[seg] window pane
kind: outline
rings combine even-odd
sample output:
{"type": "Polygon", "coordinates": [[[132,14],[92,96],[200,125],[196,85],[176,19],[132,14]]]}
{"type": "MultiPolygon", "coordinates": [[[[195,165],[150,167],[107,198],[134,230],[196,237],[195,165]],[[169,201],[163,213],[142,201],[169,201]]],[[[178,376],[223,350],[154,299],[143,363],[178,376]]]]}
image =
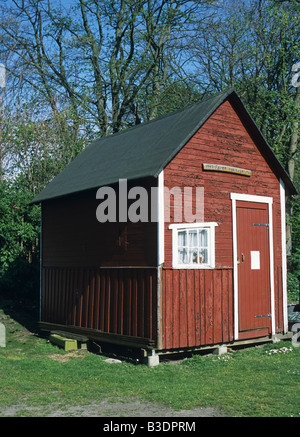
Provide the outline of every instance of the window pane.
{"type": "Polygon", "coordinates": [[[199,263],[202,264],[207,264],[208,262],[208,249],[199,249],[199,263]]]}
{"type": "Polygon", "coordinates": [[[193,249],[189,249],[189,264],[197,264],[198,262],[198,249],[196,248],[191,248],[193,249]]]}
{"type": "Polygon", "coordinates": [[[199,230],[199,247],[207,247],[208,245],[208,231],[205,229],[201,229],[203,230],[199,230]]]}
{"type": "Polygon", "coordinates": [[[178,234],[178,247],[185,246],[187,245],[187,234],[186,236],[187,232],[185,231],[179,231],[178,234]]]}
{"type": "Polygon", "coordinates": [[[198,247],[197,236],[197,232],[198,234],[197,230],[190,230],[189,233],[188,246],[191,247],[198,247]]]}
{"type": "Polygon", "coordinates": [[[185,249],[179,248],[178,251],[178,263],[181,264],[188,264],[188,258],[187,249],[185,249]]]}

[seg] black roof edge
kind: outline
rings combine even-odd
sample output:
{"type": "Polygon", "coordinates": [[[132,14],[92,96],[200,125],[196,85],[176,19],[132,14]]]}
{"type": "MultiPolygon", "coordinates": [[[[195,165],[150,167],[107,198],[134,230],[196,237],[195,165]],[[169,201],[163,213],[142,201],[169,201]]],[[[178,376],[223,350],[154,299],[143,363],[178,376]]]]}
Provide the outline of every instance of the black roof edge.
{"type": "Polygon", "coordinates": [[[156,170],[155,174],[156,178],[159,174],[165,167],[182,148],[189,140],[200,128],[216,110],[228,97],[230,94],[234,93],[238,96],[234,88],[235,87],[230,87],[227,91],[218,93],[205,97],[200,101],[187,106],[182,109],[187,109],[187,108],[198,104],[219,96],[219,98],[215,104],[205,115],[198,123],[195,127],[189,134],[172,153],[168,159],[156,170]]]}
{"type": "Polygon", "coordinates": [[[257,133],[265,144],[267,153],[271,159],[273,164],[276,168],[276,173],[280,173],[281,178],[285,184],[286,187],[288,188],[291,195],[297,195],[299,194],[298,190],[291,179],[286,171],[278,159],[271,147],[254,120],[250,113],[246,108],[243,102],[234,87],[230,87],[224,92],[219,93],[212,96],[209,96],[200,101],[201,103],[213,97],[217,97],[219,94],[220,98],[212,108],[206,114],[199,122],[193,131],[189,135],[176,149],[164,164],[159,167],[155,174],[156,178],[159,174],[188,141],[226,99],[231,98],[236,99],[243,109],[245,114],[248,118],[250,122],[254,127],[257,133]]]}
{"type": "Polygon", "coordinates": [[[266,151],[271,159],[273,164],[276,168],[277,172],[275,173],[280,173],[281,178],[285,184],[289,189],[291,195],[299,195],[298,190],[291,179],[287,172],[283,166],[280,162],[275,153],[271,147],[249,112],[242,101],[237,92],[233,89],[234,92],[230,94],[239,101],[238,102],[242,107],[251,124],[253,125],[256,130],[257,134],[260,136],[266,147],[266,151]]]}

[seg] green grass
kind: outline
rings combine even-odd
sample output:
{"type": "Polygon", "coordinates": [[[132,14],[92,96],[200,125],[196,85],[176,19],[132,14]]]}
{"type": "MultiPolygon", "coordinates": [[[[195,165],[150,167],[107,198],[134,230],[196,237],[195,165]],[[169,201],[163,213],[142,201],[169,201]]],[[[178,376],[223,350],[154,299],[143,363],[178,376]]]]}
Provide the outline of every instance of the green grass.
{"type": "Polygon", "coordinates": [[[38,415],[32,407],[39,408],[39,415],[46,415],[53,404],[60,407],[86,405],[93,401],[99,402],[106,397],[112,401],[130,397],[148,401],[158,402],[176,409],[190,409],[198,406],[221,408],[223,412],[231,416],[258,417],[300,417],[300,347],[293,347],[290,341],[237,350],[219,358],[213,355],[195,355],[175,365],[169,362],[164,362],[154,368],[124,361],[120,364],[109,364],[104,361],[106,357],[89,352],[74,352],[69,354],[41,337],[34,335],[0,310],[0,321],[7,326],[7,346],[0,349],[0,417],[2,408],[22,403],[22,409],[17,415],[38,415]]]}

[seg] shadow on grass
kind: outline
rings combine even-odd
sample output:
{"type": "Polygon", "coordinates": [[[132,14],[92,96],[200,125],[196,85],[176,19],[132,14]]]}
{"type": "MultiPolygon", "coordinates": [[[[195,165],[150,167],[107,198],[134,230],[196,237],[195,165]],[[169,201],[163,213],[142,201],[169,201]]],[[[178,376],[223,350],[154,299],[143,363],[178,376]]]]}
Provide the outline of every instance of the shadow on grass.
{"type": "MultiPolygon", "coordinates": [[[[4,297],[0,296],[0,310],[3,310],[4,314],[12,319],[18,323],[27,330],[33,333],[38,333],[39,330],[38,325],[39,312],[38,303],[31,300],[26,302],[26,299],[12,299],[8,297],[4,297]]],[[[1,316],[0,321],[1,323],[1,316]]]]}
{"type": "Polygon", "coordinates": [[[15,320],[18,323],[28,330],[34,333],[38,332],[39,302],[39,283],[40,279],[39,266],[39,262],[34,262],[30,263],[22,257],[18,257],[0,277],[0,310],[3,310],[4,314],[15,320]]]}

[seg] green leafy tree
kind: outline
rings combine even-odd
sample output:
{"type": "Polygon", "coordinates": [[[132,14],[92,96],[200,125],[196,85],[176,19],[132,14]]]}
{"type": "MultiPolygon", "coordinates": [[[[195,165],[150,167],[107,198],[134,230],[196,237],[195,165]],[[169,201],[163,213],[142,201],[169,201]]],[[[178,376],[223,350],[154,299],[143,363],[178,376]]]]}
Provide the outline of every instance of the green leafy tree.
{"type": "Polygon", "coordinates": [[[30,207],[29,203],[32,199],[32,195],[28,191],[24,177],[19,176],[12,182],[2,182],[0,185],[0,283],[1,295],[10,295],[27,296],[38,292],[39,243],[40,221],[40,210],[39,206],[30,207]]]}
{"type": "Polygon", "coordinates": [[[296,88],[291,85],[293,65],[299,61],[300,45],[300,3],[295,1],[251,0],[246,2],[242,0],[230,0],[224,5],[221,14],[217,6],[209,22],[199,24],[198,33],[190,39],[190,51],[199,79],[199,86],[211,92],[224,90],[228,87],[235,86],[241,96],[253,118],[286,169],[290,168],[290,177],[294,179],[292,168],[296,151],[291,149],[291,141],[299,115],[299,105],[295,104],[296,96],[296,88]]]}

